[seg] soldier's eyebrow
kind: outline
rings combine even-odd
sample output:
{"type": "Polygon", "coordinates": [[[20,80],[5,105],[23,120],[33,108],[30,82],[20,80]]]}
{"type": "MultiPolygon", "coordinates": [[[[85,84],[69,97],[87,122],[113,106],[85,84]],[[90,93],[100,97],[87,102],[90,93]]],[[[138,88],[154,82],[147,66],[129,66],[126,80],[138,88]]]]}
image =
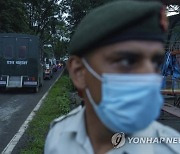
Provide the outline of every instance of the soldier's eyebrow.
{"type": "MultiPolygon", "coordinates": [[[[112,52],[114,53],[110,55],[117,57],[115,56],[120,57],[138,57],[142,58],[144,56],[144,52],[142,52],[138,51],[140,52],[136,51],[137,52],[130,50],[121,50],[123,51],[118,51],[112,52]]],[[[163,57],[164,56],[164,52],[160,51],[156,51],[152,56],[153,57],[163,57]]]]}
{"type": "Polygon", "coordinates": [[[143,57],[143,53],[139,52],[136,52],[128,50],[126,51],[117,51],[110,55],[112,56],[109,57],[117,57],[115,58],[124,57],[129,57],[138,58],[142,58],[143,57]]]}

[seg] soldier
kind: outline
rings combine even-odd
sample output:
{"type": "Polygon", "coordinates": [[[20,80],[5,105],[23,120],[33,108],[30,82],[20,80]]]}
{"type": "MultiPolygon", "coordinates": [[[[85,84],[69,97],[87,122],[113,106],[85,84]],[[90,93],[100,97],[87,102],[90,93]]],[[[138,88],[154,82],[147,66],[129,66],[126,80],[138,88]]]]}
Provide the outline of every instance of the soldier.
{"type": "Polygon", "coordinates": [[[159,67],[164,54],[163,43],[168,24],[162,4],[155,2],[142,2],[125,0],[123,1],[114,1],[99,7],[91,11],[80,23],[71,41],[69,49],[71,56],[68,62],[68,67],[69,73],[74,84],[77,89],[82,92],[84,103],[83,107],[79,107],[72,111],[67,115],[54,120],[47,138],[45,146],[45,154],[102,154],[106,153],[111,154],[156,154],[160,153],[167,154],[171,154],[180,153],[179,144],[168,144],[164,139],[162,143],[142,144],[135,144],[128,142],[128,137],[148,137],[152,138],[169,137],[180,137],[179,133],[174,130],[155,121],[158,117],[163,103],[163,99],[160,92],[162,78],[159,73],[159,67]]]}

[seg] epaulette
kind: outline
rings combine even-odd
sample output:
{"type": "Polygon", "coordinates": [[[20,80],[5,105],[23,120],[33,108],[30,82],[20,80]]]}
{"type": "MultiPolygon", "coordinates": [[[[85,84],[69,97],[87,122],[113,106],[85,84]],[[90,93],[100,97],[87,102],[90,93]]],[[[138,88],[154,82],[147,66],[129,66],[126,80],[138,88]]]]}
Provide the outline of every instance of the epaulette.
{"type": "Polygon", "coordinates": [[[62,121],[67,118],[77,114],[82,108],[82,107],[80,104],[79,106],[71,111],[67,114],[59,117],[55,119],[51,122],[50,127],[51,128],[57,123],[62,121]]]}

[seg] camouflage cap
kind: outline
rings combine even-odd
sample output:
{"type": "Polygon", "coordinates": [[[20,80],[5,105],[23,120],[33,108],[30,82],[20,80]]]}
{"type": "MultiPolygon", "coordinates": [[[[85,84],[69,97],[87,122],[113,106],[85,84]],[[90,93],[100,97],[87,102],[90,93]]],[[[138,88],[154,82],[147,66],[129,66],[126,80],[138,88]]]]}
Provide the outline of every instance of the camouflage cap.
{"type": "Polygon", "coordinates": [[[70,54],[82,56],[90,52],[95,48],[109,44],[121,41],[130,40],[153,40],[162,41],[164,40],[165,32],[168,26],[164,8],[162,4],[158,2],[145,2],[133,0],[119,0],[112,2],[99,7],[93,10],[87,15],[84,18],[78,26],[70,42],[69,50],[70,54]]]}

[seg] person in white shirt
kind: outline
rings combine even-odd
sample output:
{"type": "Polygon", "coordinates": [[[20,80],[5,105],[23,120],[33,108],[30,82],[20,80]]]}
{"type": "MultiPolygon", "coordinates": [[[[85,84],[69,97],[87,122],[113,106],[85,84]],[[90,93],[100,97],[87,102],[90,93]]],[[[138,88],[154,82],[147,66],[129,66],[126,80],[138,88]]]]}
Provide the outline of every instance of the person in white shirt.
{"type": "Polygon", "coordinates": [[[69,113],[69,114],[54,120],[52,124],[46,140],[45,149],[45,154],[102,154],[106,153],[111,154],[157,154],[161,153],[166,154],[180,154],[180,144],[179,142],[180,134],[176,131],[168,127],[156,122],[163,104],[163,99],[160,91],[162,78],[160,74],[160,67],[164,54],[164,37],[168,27],[168,22],[162,4],[157,2],[141,2],[134,0],[121,0],[108,3],[93,10],[82,20],[71,40],[69,51],[71,55],[67,64],[70,76],[76,88],[82,92],[84,107],[80,106],[69,113]],[[173,144],[168,142],[166,138],[174,138],[173,144]],[[137,142],[141,138],[145,138],[145,141],[137,142]]]}

